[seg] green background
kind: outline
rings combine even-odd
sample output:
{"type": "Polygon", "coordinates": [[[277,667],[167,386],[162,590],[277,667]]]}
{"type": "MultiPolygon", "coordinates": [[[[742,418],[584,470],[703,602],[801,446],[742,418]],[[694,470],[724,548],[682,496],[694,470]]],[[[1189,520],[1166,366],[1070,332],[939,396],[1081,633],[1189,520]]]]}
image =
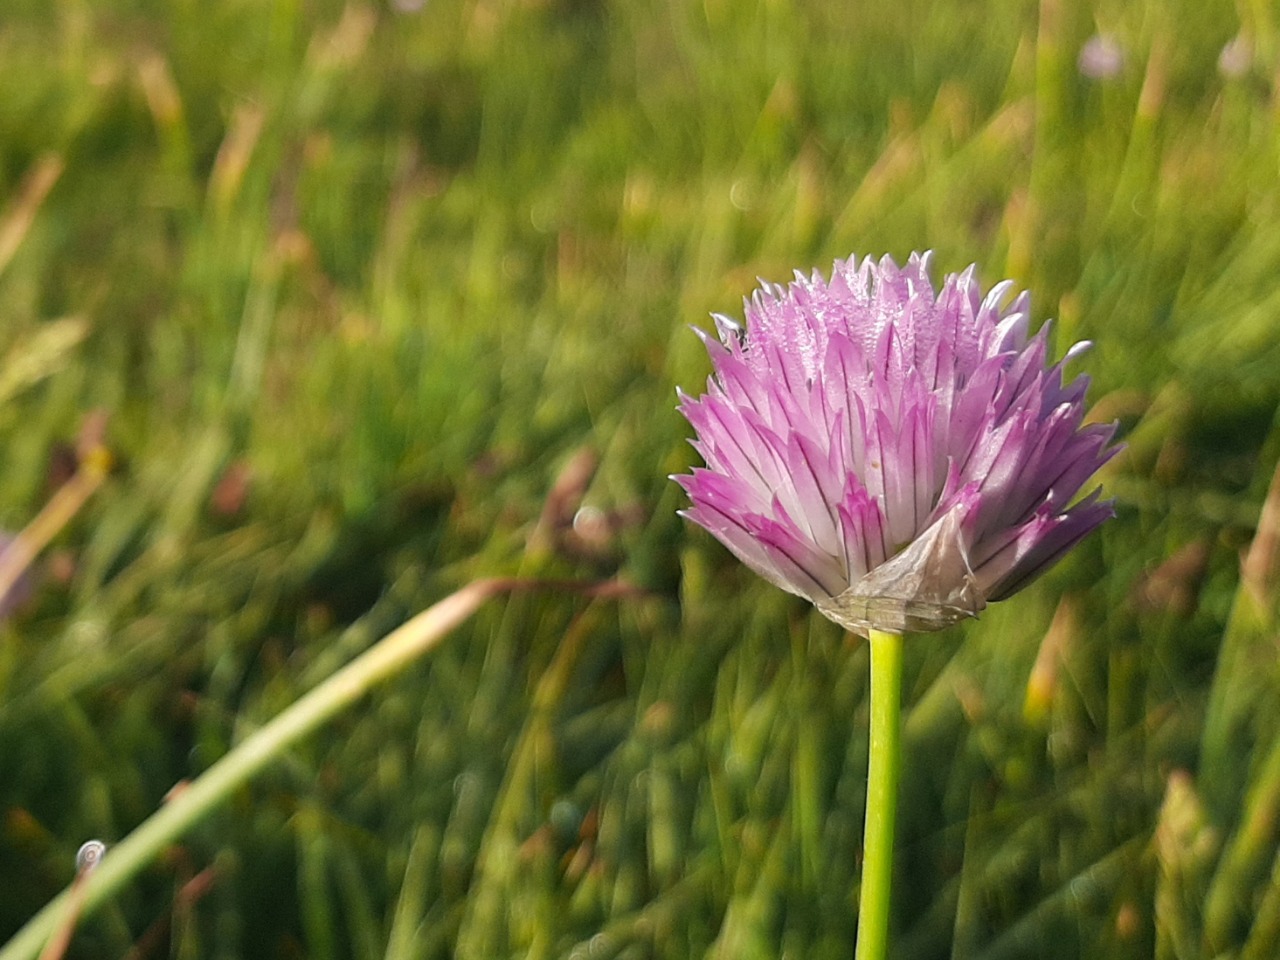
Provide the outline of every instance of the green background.
{"type": "Polygon", "coordinates": [[[987,284],[1008,276],[1032,291],[1036,321],[1056,317],[1056,351],[1087,337],[1097,419],[1119,419],[1128,446],[1102,477],[1120,515],[1041,581],[973,623],[907,645],[905,764],[893,923],[893,957],[1274,957],[1280,950],[1279,488],[1263,510],[1280,451],[1280,66],[1276,14],[1266,2],[1035,3],[542,0],[430,0],[417,9],[351,2],[15,2],[0,22],[0,525],[20,530],[50,497],[86,415],[105,410],[118,469],[37,563],[34,594],[0,630],[0,940],[70,880],[81,841],[119,839],[232,744],[414,612],[480,575],[626,580],[636,590],[606,601],[555,591],[494,602],[444,645],[246,788],[79,930],[69,957],[849,957],[853,938],[865,769],[867,651],[798,601],[769,587],[675,514],[683,495],[666,477],[694,463],[673,391],[699,389],[710,366],[689,325],[738,308],[758,276],[777,282],[849,255],[935,250],[939,274],[976,262],[987,284]],[[1125,53],[1114,77],[1082,76],[1078,51],[1101,32],[1125,53]],[[1219,69],[1220,50],[1243,33],[1254,56],[1238,76],[1219,69]]]}

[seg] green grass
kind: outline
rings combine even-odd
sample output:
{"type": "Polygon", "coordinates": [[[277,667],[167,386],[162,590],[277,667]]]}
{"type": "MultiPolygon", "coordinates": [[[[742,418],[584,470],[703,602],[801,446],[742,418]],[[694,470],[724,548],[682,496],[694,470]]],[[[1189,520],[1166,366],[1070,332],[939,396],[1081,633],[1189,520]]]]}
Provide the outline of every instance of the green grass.
{"type": "Polygon", "coordinates": [[[19,530],[40,510],[87,414],[104,409],[119,469],[39,561],[40,586],[0,637],[0,941],[66,884],[84,839],[117,840],[240,739],[410,615],[479,575],[623,578],[645,593],[607,601],[544,593],[495,602],[433,654],[290,755],[193,832],[79,931],[68,956],[283,957],[849,957],[853,940],[865,771],[867,651],[674,516],[682,495],[665,477],[693,463],[673,390],[700,386],[709,364],[687,325],[736,308],[758,275],[776,281],[851,254],[935,249],[942,271],[978,262],[987,283],[1010,275],[1032,290],[1037,318],[1058,317],[1057,345],[1088,337],[1098,416],[1121,420],[1129,446],[1104,477],[1120,516],[1038,584],[963,627],[906,646],[905,754],[891,953],[900,958],[1275,956],[1280,950],[1279,576],[1255,543],[1252,581],[1240,575],[1280,453],[1280,46],[1266,3],[990,4],[906,2],[435,0],[407,15],[382,4],[11,2],[0,39],[0,525],[19,530]],[[1126,46],[1126,69],[1102,83],[1077,74],[1076,51],[1099,28],[1126,46]],[[1256,66],[1239,80],[1217,73],[1218,50],[1242,28],[1256,39],[1256,66]],[[584,503],[610,518],[601,540],[574,539],[567,522],[584,503]],[[567,463],[589,454],[596,468],[579,484],[556,481],[567,463]],[[220,500],[243,472],[247,495],[220,500]]]}

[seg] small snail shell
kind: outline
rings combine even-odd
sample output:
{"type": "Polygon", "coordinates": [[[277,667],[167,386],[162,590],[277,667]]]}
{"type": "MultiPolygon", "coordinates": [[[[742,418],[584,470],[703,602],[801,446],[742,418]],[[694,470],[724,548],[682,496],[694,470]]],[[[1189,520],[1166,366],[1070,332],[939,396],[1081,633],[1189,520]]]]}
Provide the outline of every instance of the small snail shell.
{"type": "Polygon", "coordinates": [[[86,842],[79,848],[75,859],[77,875],[86,874],[94,869],[99,863],[107,850],[107,845],[99,840],[91,840],[86,842]]]}

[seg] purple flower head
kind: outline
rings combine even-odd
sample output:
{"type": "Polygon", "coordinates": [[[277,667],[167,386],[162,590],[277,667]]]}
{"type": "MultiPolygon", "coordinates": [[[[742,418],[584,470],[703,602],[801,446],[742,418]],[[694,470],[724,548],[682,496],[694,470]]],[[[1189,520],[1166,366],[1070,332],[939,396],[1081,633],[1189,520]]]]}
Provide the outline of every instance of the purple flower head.
{"type": "MultiPolygon", "coordinates": [[[[694,399],[680,392],[680,410],[698,433],[693,445],[707,465],[675,478],[693,502],[682,515],[704,527],[758,574],[783,589],[809,599],[829,618],[854,632],[938,629],[970,616],[1026,585],[1114,512],[1096,491],[1072,503],[1085,481],[1114,454],[1113,426],[1083,425],[1086,377],[1062,383],[1062,363],[1046,365],[1048,325],[1028,338],[1028,294],[1008,298],[1013,283],[1005,280],[984,295],[971,268],[946,277],[936,293],[929,276],[931,254],[913,254],[902,269],[889,258],[837,261],[831,280],[800,275],[787,288],[765,283],[745,305],[746,331],[728,317],[714,315],[719,341],[700,332],[715,367],[705,394],[694,399]]],[[[1090,345],[1078,342],[1066,354],[1073,359],[1090,345]]]]}

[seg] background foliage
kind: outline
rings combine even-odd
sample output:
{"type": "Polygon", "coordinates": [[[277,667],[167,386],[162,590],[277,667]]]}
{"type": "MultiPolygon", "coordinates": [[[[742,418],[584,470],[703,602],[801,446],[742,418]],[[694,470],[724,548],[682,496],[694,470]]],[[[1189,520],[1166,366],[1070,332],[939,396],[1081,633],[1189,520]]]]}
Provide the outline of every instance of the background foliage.
{"type": "Polygon", "coordinates": [[[476,575],[624,578],[638,592],[611,601],[531,594],[493,605],[437,652],[244,792],[78,932],[71,957],[848,957],[854,928],[865,763],[867,651],[799,603],[766,586],[674,514],[682,498],[665,476],[692,463],[673,388],[697,389],[709,365],[686,325],[734,307],[759,275],[775,281],[850,254],[936,249],[940,271],[978,262],[988,283],[1009,275],[1034,291],[1037,318],[1057,317],[1057,347],[1088,337],[1098,419],[1120,418],[1129,446],[1104,477],[1120,516],[1039,584],[970,625],[908,646],[906,765],[894,920],[896,957],[1275,956],[1280,949],[1280,712],[1277,697],[1279,487],[1263,507],[1280,452],[1280,102],[1275,13],[1265,2],[1029,3],[844,3],[783,0],[430,0],[426,3],[14,0],[0,28],[0,525],[22,529],[65,478],[81,423],[103,410],[119,468],[39,561],[34,592],[0,632],[0,938],[68,882],[82,840],[119,838],[235,741],[404,618],[476,575]],[[1076,57],[1094,33],[1111,36],[1125,56],[1114,77],[1083,76],[1076,57]],[[1219,53],[1239,33],[1251,57],[1224,71],[1219,53]]]}

